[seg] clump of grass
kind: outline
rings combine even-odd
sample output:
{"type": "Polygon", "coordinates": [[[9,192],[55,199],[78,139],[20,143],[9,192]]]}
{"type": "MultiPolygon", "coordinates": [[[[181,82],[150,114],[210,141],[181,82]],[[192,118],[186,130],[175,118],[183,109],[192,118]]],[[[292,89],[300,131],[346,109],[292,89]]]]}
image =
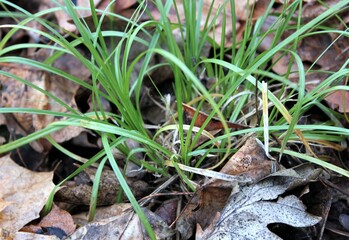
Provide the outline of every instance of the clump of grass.
{"type": "MultiPolygon", "coordinates": [[[[145,1],[141,1],[132,18],[126,19],[107,10],[101,11],[92,7],[91,12],[94,25],[93,31],[75,11],[76,7],[69,0],[65,0],[63,5],[59,5],[55,8],[32,14],[8,1],[0,2],[17,10],[18,24],[6,26],[12,28],[0,42],[0,62],[25,64],[63,77],[91,91],[94,99],[94,112],[83,113],[71,108],[59,98],[27,81],[7,72],[0,71],[0,74],[16,79],[41,92],[66,108],[66,113],[34,109],[6,108],[0,109],[0,113],[25,112],[35,114],[46,114],[64,117],[63,121],[51,123],[46,127],[10,143],[0,146],[0,153],[4,153],[41,138],[46,138],[56,147],[74,159],[81,161],[80,157],[63,148],[48,135],[67,126],[79,126],[95,131],[101,136],[103,147],[97,154],[86,161],[74,172],[65,179],[59,186],[93,164],[99,163],[91,197],[90,216],[92,220],[95,211],[99,180],[105,164],[109,162],[126,195],[143,223],[150,237],[155,237],[149,223],[128,186],[112,154],[112,149],[117,148],[127,155],[131,155],[135,150],[128,149],[124,144],[127,139],[132,139],[140,143],[142,147],[136,150],[145,154],[147,160],[130,159],[137,164],[141,165],[150,172],[165,175],[171,174],[165,165],[165,159],[188,166],[193,158],[197,158],[195,167],[200,167],[209,156],[214,156],[223,161],[232,153],[232,139],[242,134],[256,133],[261,139],[263,132],[263,121],[259,120],[254,128],[236,131],[232,131],[227,127],[226,120],[249,124],[261,109],[259,101],[262,80],[281,83],[282,92],[268,91],[268,100],[272,113],[268,116],[269,126],[268,131],[282,140],[282,146],[270,148],[273,155],[287,154],[319,165],[349,177],[348,171],[321,160],[317,157],[287,149],[288,141],[296,141],[302,144],[311,152],[309,141],[344,143],[349,135],[349,131],[340,125],[338,118],[342,117],[325,107],[321,102],[328,93],[337,89],[349,90],[347,86],[337,86],[325,89],[348,75],[347,62],[339,71],[331,74],[325,81],[310,92],[305,92],[305,77],[307,72],[296,52],[296,47],[300,40],[320,28],[323,21],[336,14],[346,6],[346,2],[340,2],[306,24],[302,23],[301,16],[293,18],[296,12],[301,12],[302,8],[300,1],[294,1],[285,7],[271,28],[265,32],[261,28],[274,2],[270,3],[265,14],[253,23],[251,15],[247,16],[244,36],[241,42],[233,41],[233,47],[225,50],[225,30],[222,34],[219,46],[207,33],[214,29],[217,16],[225,13],[225,5],[219,6],[216,15],[201,28],[201,11],[205,1],[183,1],[185,21],[175,24],[168,21],[167,16],[172,6],[176,7],[175,1],[154,1],[161,15],[160,20],[151,20],[139,23],[137,18],[146,11],[145,1]],[[172,127],[163,126],[154,136],[163,135],[174,129],[178,135],[171,144],[179,143],[175,151],[162,145],[144,126],[140,103],[144,77],[148,75],[149,68],[155,69],[164,65],[149,66],[153,54],[159,54],[167,60],[166,64],[172,67],[174,79],[173,88],[178,115],[172,127]],[[51,66],[53,62],[65,53],[73,55],[91,71],[92,84],[90,84],[51,66]],[[290,53],[298,67],[299,80],[297,84],[289,82],[290,71],[282,77],[271,72],[270,59],[278,52],[290,53]],[[194,100],[198,109],[208,102],[212,109],[207,120],[200,129],[195,129],[193,121],[189,126],[184,123],[182,103],[194,100]],[[69,13],[80,35],[70,34],[71,42],[59,31],[59,27],[45,20],[42,16],[62,9],[69,13]],[[5,46],[9,39],[20,29],[37,32],[55,44],[21,44],[5,46]],[[312,106],[317,106],[332,119],[331,125],[317,124],[299,126],[298,121],[312,106]],[[224,124],[224,133],[198,146],[198,141],[210,119],[216,115],[224,124]],[[10,53],[25,48],[43,48],[52,50],[52,55],[43,62],[36,61],[12,55],[10,53]],[[126,20],[128,24],[125,31],[109,31],[102,29],[102,20],[109,17],[126,20]],[[270,49],[260,53],[257,47],[268,34],[274,34],[274,39],[270,49]],[[130,63],[128,59],[131,47],[136,43],[147,48],[130,63]],[[198,74],[202,69],[209,78],[217,79],[216,83],[208,89],[203,85],[198,74]],[[103,111],[100,97],[105,98],[119,110],[116,114],[103,111]],[[208,41],[213,47],[213,56],[204,57],[200,54],[208,41]],[[142,66],[135,81],[130,81],[136,63],[141,60],[142,66]],[[31,21],[38,21],[46,31],[31,29],[26,24],[31,21]],[[92,56],[88,59],[77,50],[77,46],[84,46],[92,56]],[[181,40],[179,44],[172,33],[175,28],[179,29],[181,40]],[[111,47],[107,45],[107,38],[121,39],[111,47]],[[281,35],[291,28],[295,32],[283,40],[281,35]],[[296,102],[288,110],[285,106],[286,102],[292,100],[296,102]],[[138,37],[140,33],[148,37],[149,41],[138,37]],[[298,24],[292,26],[288,24],[291,20],[298,24]],[[152,33],[147,32],[147,27],[154,29],[152,33]]],[[[183,172],[178,166],[176,170],[191,189],[195,188],[190,181],[191,175],[183,172]]],[[[224,19],[222,25],[235,24],[236,18],[234,9],[224,19]]],[[[233,26],[232,39],[236,36],[237,30],[233,26]]],[[[54,202],[52,193],[47,209],[54,202]]],[[[332,30],[342,34],[348,36],[346,31],[332,30]]],[[[235,1],[231,0],[224,3],[234,5],[235,1]]],[[[215,6],[213,1],[210,10],[215,6]]]]}

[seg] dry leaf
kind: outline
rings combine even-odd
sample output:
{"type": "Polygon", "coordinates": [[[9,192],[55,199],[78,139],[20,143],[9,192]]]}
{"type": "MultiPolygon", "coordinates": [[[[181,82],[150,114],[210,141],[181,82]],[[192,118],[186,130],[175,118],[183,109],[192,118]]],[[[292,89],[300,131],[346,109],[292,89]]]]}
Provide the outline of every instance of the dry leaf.
{"type": "MultiPolygon", "coordinates": [[[[272,161],[269,160],[265,153],[264,148],[262,144],[257,138],[251,137],[246,142],[229,160],[219,172],[231,175],[242,175],[251,178],[255,182],[270,174],[272,170],[272,161]]],[[[224,181],[214,179],[206,185],[213,186],[220,186],[224,185],[224,181]]]]}
{"type": "MultiPolygon", "coordinates": [[[[62,10],[58,11],[54,13],[57,20],[59,26],[67,31],[72,32],[76,31],[76,27],[74,24],[68,23],[71,18],[71,17],[66,11],[62,10]]],[[[82,0],[77,0],[76,5],[77,6],[83,8],[90,8],[90,1],[82,0]]],[[[80,9],[76,10],[76,12],[80,17],[84,17],[92,15],[90,10],[85,10],[80,9]]],[[[45,0],[46,5],[40,10],[43,10],[47,8],[52,8],[57,7],[57,3],[53,1],[49,0],[45,0]]],[[[101,0],[94,0],[94,6],[98,8],[98,5],[101,0]]],[[[64,0],[57,0],[57,2],[63,6],[65,5],[64,0]]]]}
{"type": "MultiPolygon", "coordinates": [[[[88,224],[80,228],[73,234],[66,239],[72,240],[79,239],[145,239],[149,239],[146,235],[145,231],[139,219],[137,214],[132,211],[128,211],[117,216],[109,218],[88,224]]],[[[171,238],[174,233],[161,218],[147,209],[146,208],[142,208],[150,223],[156,235],[157,239],[164,239],[171,238]]]]}
{"type": "Polygon", "coordinates": [[[205,232],[205,239],[281,239],[268,230],[267,225],[271,223],[283,223],[297,227],[303,227],[312,226],[318,223],[322,219],[306,212],[305,207],[302,203],[296,196],[292,195],[281,198],[279,196],[289,190],[307,184],[308,182],[317,178],[322,170],[315,170],[309,165],[304,165],[297,168],[284,170],[275,173],[262,180],[254,185],[242,187],[239,192],[231,196],[226,206],[222,212],[220,218],[216,224],[213,232],[205,232]],[[277,202],[273,201],[279,197],[277,202]]]}
{"type": "MultiPolygon", "coordinates": [[[[228,199],[232,192],[232,189],[226,187],[210,186],[206,186],[198,192],[199,198],[199,202],[198,209],[195,213],[196,222],[203,230],[210,226],[214,219],[216,215],[220,213],[226,205],[228,199]]],[[[237,191],[237,189],[234,190],[237,191]]]]}
{"type": "Polygon", "coordinates": [[[115,13],[119,13],[129,8],[136,3],[137,3],[137,0],[119,0],[115,1],[114,7],[114,11],[115,13]]]}
{"type": "MultiPolygon", "coordinates": [[[[76,230],[76,226],[71,215],[66,211],[59,208],[54,204],[49,214],[42,218],[38,224],[34,225],[33,224],[23,227],[20,231],[24,233],[31,233],[35,234],[37,233],[39,234],[31,237],[34,239],[41,238],[39,233],[47,235],[56,236],[60,239],[67,236],[71,234],[76,230]]],[[[18,232],[15,237],[19,237],[18,232]]],[[[23,237],[25,236],[20,236],[23,237]]]]}
{"type": "Polygon", "coordinates": [[[52,172],[33,172],[17,165],[7,156],[0,158],[0,199],[12,203],[0,212],[0,228],[13,234],[23,227],[26,224],[39,217],[39,214],[46,202],[50,193],[53,189],[54,185],[52,182],[53,174],[52,172]]]}
{"type": "Polygon", "coordinates": [[[12,202],[4,201],[1,197],[0,199],[0,212],[1,212],[8,206],[12,204],[12,202]]]}
{"type": "MultiPolygon", "coordinates": [[[[185,239],[191,236],[193,228],[191,225],[196,224],[200,225],[200,229],[205,229],[209,228],[216,217],[223,209],[225,207],[230,195],[238,192],[239,190],[237,182],[229,182],[217,179],[212,179],[198,190],[198,204],[195,210],[191,207],[183,214],[178,223],[180,227],[179,231],[183,234],[185,231],[185,239]]],[[[263,147],[256,139],[251,137],[246,142],[231,158],[222,169],[220,172],[231,175],[240,175],[242,174],[256,182],[271,173],[271,169],[272,163],[265,154],[263,147]]]]}
{"type": "Polygon", "coordinates": [[[245,204],[236,208],[232,206],[235,202],[231,202],[223,212],[221,217],[218,221],[213,232],[205,239],[222,239],[226,238],[233,239],[244,239],[263,240],[267,239],[274,240],[282,240],[277,235],[269,231],[266,225],[273,223],[282,223],[297,227],[306,227],[315,225],[322,219],[307,213],[306,214],[305,207],[299,199],[295,196],[291,195],[284,198],[280,198],[277,202],[264,201],[260,201],[248,204],[245,204]]]}
{"type": "Polygon", "coordinates": [[[14,240],[60,240],[63,238],[56,237],[58,236],[50,235],[46,235],[38,234],[27,232],[17,232],[15,235],[14,240]]]}
{"type": "MultiPolygon", "coordinates": [[[[132,205],[129,203],[117,203],[112,205],[103,207],[97,207],[96,210],[93,220],[97,222],[98,221],[109,218],[121,215],[132,208],[132,205]]],[[[87,212],[83,212],[78,214],[73,215],[74,222],[81,226],[85,225],[89,223],[89,213],[87,212]]]]}
{"type": "Polygon", "coordinates": [[[169,225],[173,223],[173,222],[176,218],[177,211],[179,199],[178,198],[174,198],[174,199],[165,200],[161,205],[160,207],[156,209],[155,213],[159,216],[169,225]]]}
{"type": "Polygon", "coordinates": [[[38,225],[38,226],[47,228],[49,227],[53,227],[58,228],[62,230],[68,235],[72,234],[75,230],[76,227],[73,220],[72,216],[66,211],[59,208],[55,205],[54,204],[51,210],[48,215],[47,215],[42,219],[38,225]]]}
{"type": "Polygon", "coordinates": [[[311,20],[318,16],[322,13],[329,9],[333,6],[340,2],[342,0],[326,0],[325,3],[326,4],[323,4],[320,2],[314,0],[310,0],[303,6],[302,11],[302,20],[307,21],[311,20]]]}
{"type": "MultiPolygon", "coordinates": [[[[197,110],[194,108],[189,106],[189,105],[182,103],[182,105],[184,109],[184,121],[186,124],[190,124],[193,119],[197,110]]],[[[222,123],[220,119],[215,118],[211,118],[211,119],[205,127],[205,130],[208,131],[219,130],[224,128],[222,123]]],[[[194,125],[194,126],[199,127],[201,127],[208,117],[208,115],[200,111],[199,111],[195,120],[194,125]]],[[[233,123],[226,121],[226,123],[229,128],[238,129],[244,129],[249,128],[249,126],[233,123]]]]}

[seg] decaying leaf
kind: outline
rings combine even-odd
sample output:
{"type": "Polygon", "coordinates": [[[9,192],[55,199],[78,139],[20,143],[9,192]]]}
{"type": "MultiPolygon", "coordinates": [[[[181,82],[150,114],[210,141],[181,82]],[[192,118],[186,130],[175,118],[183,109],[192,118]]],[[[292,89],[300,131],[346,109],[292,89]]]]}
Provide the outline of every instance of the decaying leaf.
{"type": "Polygon", "coordinates": [[[42,219],[37,225],[33,225],[25,226],[25,227],[21,229],[21,231],[28,232],[34,232],[32,233],[41,232],[45,232],[44,229],[49,229],[47,228],[55,229],[60,232],[63,234],[61,235],[67,236],[71,234],[75,231],[76,226],[71,215],[66,211],[61,209],[54,204],[49,214],[42,218],[42,219]]]}
{"type": "MultiPolygon", "coordinates": [[[[67,238],[71,240],[80,239],[145,239],[149,239],[147,236],[138,216],[132,211],[128,211],[117,216],[109,218],[88,224],[80,228],[73,234],[67,238]]],[[[150,223],[156,235],[157,239],[163,239],[170,238],[174,233],[161,218],[146,208],[142,208],[150,223]]]]}
{"type": "Polygon", "coordinates": [[[54,235],[48,235],[38,234],[26,232],[17,232],[15,235],[14,239],[17,240],[58,240],[63,239],[54,235]]]}
{"type": "Polygon", "coordinates": [[[11,202],[4,201],[4,200],[0,198],[0,212],[4,210],[7,206],[11,205],[11,202]]]}
{"type": "Polygon", "coordinates": [[[0,212],[0,228],[12,234],[16,232],[29,222],[39,217],[39,214],[46,202],[50,193],[55,185],[52,183],[53,173],[51,172],[32,172],[17,165],[7,155],[0,158],[0,198],[9,203],[11,203],[0,212]]]}
{"type": "Polygon", "coordinates": [[[233,190],[226,187],[220,187],[216,186],[212,187],[210,186],[206,186],[198,192],[199,198],[198,209],[194,213],[196,222],[203,230],[210,226],[218,214],[223,210],[226,205],[230,195],[234,192],[238,191],[238,188],[233,189],[233,190]]]}
{"type": "Polygon", "coordinates": [[[306,227],[316,225],[322,218],[307,213],[304,205],[296,196],[292,195],[286,196],[282,198],[280,195],[291,189],[308,183],[309,181],[317,178],[322,171],[318,169],[314,169],[309,165],[304,165],[297,168],[284,170],[277,172],[262,180],[254,185],[242,187],[239,192],[231,196],[226,206],[222,212],[220,218],[215,225],[214,229],[211,233],[204,232],[204,239],[281,239],[276,235],[268,230],[267,225],[271,223],[282,223],[297,227],[306,227]]]}
{"type": "MultiPolygon", "coordinates": [[[[251,136],[245,143],[229,160],[219,172],[231,175],[242,175],[251,178],[255,182],[270,174],[272,170],[272,166],[273,162],[269,160],[265,153],[264,148],[259,140],[251,136]]],[[[215,179],[214,179],[206,185],[213,186],[220,186],[224,185],[224,181],[215,179]]]]}
{"type": "Polygon", "coordinates": [[[271,223],[282,223],[297,227],[308,227],[316,224],[322,219],[305,212],[305,207],[297,197],[292,195],[284,198],[280,198],[277,202],[268,202],[262,201],[256,202],[250,205],[245,205],[238,209],[229,209],[228,212],[223,212],[221,218],[217,223],[213,232],[207,239],[220,239],[224,238],[237,239],[253,239],[257,240],[261,239],[282,239],[268,230],[267,225],[271,223]]]}
{"type": "MultiPolygon", "coordinates": [[[[182,103],[182,105],[184,109],[184,121],[188,124],[190,124],[197,110],[194,108],[186,104],[182,103]]],[[[205,130],[207,131],[220,130],[224,128],[222,123],[220,119],[215,118],[211,118],[211,119],[207,125],[205,126],[205,130]]],[[[200,111],[199,111],[196,118],[195,119],[194,126],[199,127],[201,127],[204,123],[208,117],[208,115],[200,111]]],[[[229,128],[238,129],[246,129],[250,127],[248,126],[247,126],[239,124],[226,121],[226,123],[229,128]]]]}
{"type": "MultiPolygon", "coordinates": [[[[59,208],[54,204],[49,214],[42,218],[40,222],[36,225],[32,224],[24,227],[19,231],[21,232],[16,233],[16,238],[21,239],[21,236],[24,240],[24,236],[29,233],[36,234],[31,237],[34,239],[38,238],[39,240],[42,236],[47,235],[61,239],[73,233],[76,227],[72,217],[68,212],[63,210],[59,208]]],[[[57,238],[52,238],[55,239],[57,238]]]]}
{"type": "Polygon", "coordinates": [[[170,199],[163,202],[160,207],[156,209],[155,213],[159,216],[169,225],[176,219],[176,215],[178,206],[179,199],[177,198],[173,199],[170,199]]]}
{"type": "MultiPolygon", "coordinates": [[[[179,220],[179,230],[186,239],[190,237],[193,226],[197,224],[202,229],[210,228],[213,222],[222,211],[226,205],[230,195],[238,192],[239,188],[236,182],[229,182],[217,179],[212,179],[202,186],[198,191],[198,200],[196,208],[192,204],[179,220]]],[[[242,175],[255,182],[268,175],[271,173],[272,163],[265,154],[263,147],[255,138],[251,137],[246,142],[230,159],[222,169],[220,172],[231,175],[242,175]]]]}
{"type": "MultiPolygon", "coordinates": [[[[132,205],[129,203],[114,203],[113,205],[101,207],[96,208],[95,214],[93,220],[96,222],[105,219],[121,215],[126,212],[132,209],[132,205]]],[[[89,213],[87,212],[83,212],[73,215],[74,222],[81,226],[85,225],[89,223],[89,213]]]]}
{"type": "MultiPolygon", "coordinates": [[[[66,11],[62,10],[58,11],[54,13],[60,27],[68,31],[72,32],[76,31],[76,27],[74,24],[68,23],[71,18],[71,17],[66,11]]],[[[82,17],[91,15],[91,11],[89,10],[85,10],[90,8],[90,1],[78,0],[77,0],[75,5],[79,8],[76,11],[78,15],[82,17]]],[[[57,3],[55,1],[45,0],[46,4],[46,7],[49,8],[57,7],[57,3]]],[[[93,2],[95,7],[98,8],[98,4],[102,1],[100,0],[94,0],[93,2]]],[[[58,4],[60,4],[64,6],[64,0],[57,0],[58,4]]]]}

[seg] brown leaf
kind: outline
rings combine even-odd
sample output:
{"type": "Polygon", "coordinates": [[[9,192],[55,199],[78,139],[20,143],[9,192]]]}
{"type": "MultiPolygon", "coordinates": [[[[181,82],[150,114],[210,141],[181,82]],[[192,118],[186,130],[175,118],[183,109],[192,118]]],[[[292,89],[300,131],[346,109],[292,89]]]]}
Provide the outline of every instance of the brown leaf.
{"type": "MultiPolygon", "coordinates": [[[[190,123],[193,119],[197,110],[190,106],[186,104],[182,103],[182,105],[184,109],[184,121],[186,124],[190,124],[190,123]]],[[[211,119],[207,125],[205,126],[205,130],[207,131],[220,130],[224,128],[222,123],[219,119],[215,118],[211,118],[211,119]]],[[[208,115],[200,111],[199,112],[194,122],[194,126],[199,127],[201,127],[208,117],[208,115]]],[[[247,126],[239,124],[226,121],[226,123],[229,128],[238,129],[245,129],[250,127],[248,126],[247,126]]]]}
{"type": "Polygon", "coordinates": [[[335,110],[339,110],[337,111],[343,113],[345,112],[348,113],[349,111],[349,92],[347,91],[342,90],[338,90],[330,93],[325,97],[325,99],[330,107],[331,108],[335,110]]]}
{"type": "Polygon", "coordinates": [[[198,209],[195,213],[196,222],[200,225],[202,229],[206,229],[212,222],[216,215],[222,211],[233,189],[223,186],[224,187],[215,186],[211,186],[207,185],[198,191],[199,199],[198,209]]]}
{"type": "Polygon", "coordinates": [[[7,202],[12,203],[0,212],[0,228],[13,234],[23,227],[26,224],[39,217],[39,214],[47,200],[54,186],[52,182],[53,174],[52,172],[33,172],[19,166],[12,161],[8,155],[0,158],[0,198],[7,202]]]}
{"type": "Polygon", "coordinates": [[[55,205],[54,204],[49,214],[47,215],[40,221],[39,226],[42,227],[54,227],[58,228],[62,230],[68,235],[72,234],[75,230],[76,227],[73,220],[72,216],[66,211],[59,208],[55,205]]]}
{"type": "Polygon", "coordinates": [[[129,8],[136,3],[138,2],[135,0],[118,0],[116,1],[115,2],[114,7],[114,11],[115,13],[119,13],[129,8]]]}
{"type": "MultiPolygon", "coordinates": [[[[55,13],[54,13],[60,27],[70,32],[72,32],[76,31],[76,26],[68,21],[72,18],[71,17],[66,11],[62,10],[59,11],[55,11],[55,13]]],[[[78,0],[76,4],[78,7],[83,8],[90,8],[90,1],[80,0],[78,0]]],[[[42,10],[57,7],[57,5],[54,1],[48,0],[44,0],[45,4],[44,9],[40,9],[42,10]]],[[[85,10],[79,9],[75,11],[77,12],[77,14],[81,17],[89,16],[91,15],[91,11],[89,10],[85,10]]],[[[97,7],[101,0],[94,0],[94,6],[97,7]]],[[[57,0],[58,3],[64,6],[65,5],[64,0],[57,0]]]]}
{"type": "Polygon", "coordinates": [[[159,216],[169,225],[176,219],[177,208],[178,204],[178,199],[174,198],[175,199],[170,199],[163,202],[160,207],[156,209],[155,213],[159,216]]]}
{"type": "MultiPolygon", "coordinates": [[[[220,172],[223,173],[233,175],[242,175],[251,178],[255,182],[263,178],[271,173],[272,169],[272,161],[270,161],[266,155],[263,147],[261,143],[255,138],[251,136],[246,142],[229,160],[221,170],[220,172]]],[[[221,186],[226,185],[226,181],[214,179],[206,184],[212,186],[221,186]]]]}
{"type": "Polygon", "coordinates": [[[71,234],[75,231],[76,227],[76,226],[71,215],[66,211],[62,210],[55,205],[54,204],[49,214],[44,217],[38,224],[34,225],[28,225],[24,227],[20,230],[21,232],[32,233],[36,233],[45,232],[45,229],[51,228],[53,229],[57,229],[57,231],[62,231],[62,234],[66,235],[66,236],[71,234]]]}
{"type": "MultiPolygon", "coordinates": [[[[0,82],[2,85],[2,98],[1,102],[3,107],[19,107],[41,109],[47,109],[48,101],[47,96],[40,92],[32,88],[28,88],[26,85],[19,81],[0,75],[0,82]]],[[[2,64],[1,69],[19,77],[25,79],[39,87],[45,89],[46,87],[46,80],[47,74],[41,71],[20,65],[16,64],[2,64]]],[[[31,114],[14,113],[15,118],[21,125],[25,131],[30,132],[34,130],[33,123],[33,119],[31,114]]]]}
{"type": "Polygon", "coordinates": [[[342,0],[326,0],[326,4],[321,4],[320,2],[311,0],[304,4],[304,5],[302,9],[302,19],[306,20],[310,20],[315,18],[316,17],[341,1],[342,0]]]}
{"type": "MultiPolygon", "coordinates": [[[[237,182],[227,182],[222,180],[212,179],[200,188],[197,194],[199,198],[196,210],[188,210],[180,219],[180,223],[193,224],[196,222],[204,230],[210,226],[214,218],[224,209],[229,197],[233,193],[238,193],[237,182]]],[[[246,142],[230,159],[222,169],[220,172],[232,175],[243,175],[250,178],[255,182],[268,175],[271,173],[271,162],[265,154],[263,147],[255,138],[251,137],[246,142]]],[[[192,228],[186,227],[188,232],[192,228]]]]}

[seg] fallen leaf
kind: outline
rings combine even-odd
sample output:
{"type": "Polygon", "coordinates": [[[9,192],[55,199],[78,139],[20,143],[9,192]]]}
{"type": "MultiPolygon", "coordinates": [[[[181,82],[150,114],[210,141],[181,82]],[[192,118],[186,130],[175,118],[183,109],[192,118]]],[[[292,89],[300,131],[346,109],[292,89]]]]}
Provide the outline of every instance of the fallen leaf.
{"type": "Polygon", "coordinates": [[[55,185],[52,182],[53,172],[33,172],[17,165],[12,161],[8,155],[0,158],[0,198],[7,202],[12,203],[0,212],[0,228],[12,234],[16,232],[29,222],[39,217],[39,214],[46,202],[55,185]]]}
{"type": "MultiPolygon", "coordinates": [[[[129,203],[114,203],[113,205],[107,206],[97,207],[95,212],[94,219],[95,222],[101,221],[101,220],[121,215],[126,212],[132,209],[132,205],[129,203]]],[[[74,222],[78,225],[81,226],[85,225],[89,223],[89,212],[83,212],[73,215],[74,222]]]]}
{"type": "Polygon", "coordinates": [[[280,198],[277,202],[271,202],[261,201],[243,205],[238,208],[230,207],[235,203],[230,203],[229,205],[223,213],[214,230],[207,239],[220,239],[224,238],[237,239],[252,239],[256,240],[273,239],[282,239],[267,229],[267,225],[273,223],[282,223],[297,227],[308,227],[317,224],[322,218],[317,217],[307,213],[306,214],[305,207],[299,199],[295,196],[291,195],[284,198],[280,198]]]}
{"type": "Polygon", "coordinates": [[[58,237],[53,235],[46,235],[38,234],[27,232],[17,232],[15,235],[14,239],[17,240],[60,240],[62,239],[58,237]]]}
{"type": "Polygon", "coordinates": [[[119,13],[129,8],[136,3],[137,3],[137,0],[119,0],[115,1],[114,7],[114,11],[115,13],[119,13]]]}
{"type": "Polygon", "coordinates": [[[0,198],[0,212],[4,210],[7,206],[11,205],[11,202],[4,201],[4,200],[0,198]]]}
{"type": "MultiPolygon", "coordinates": [[[[215,218],[215,216],[221,212],[225,207],[230,196],[232,192],[232,189],[226,187],[210,186],[206,186],[198,191],[199,201],[198,206],[195,212],[194,212],[197,225],[201,225],[200,226],[203,230],[209,227],[215,218]]],[[[235,191],[239,191],[236,188],[235,191]]]]}
{"type": "Polygon", "coordinates": [[[314,169],[309,165],[305,165],[297,168],[279,171],[273,174],[253,185],[242,187],[239,192],[231,196],[212,232],[204,232],[205,239],[281,239],[267,228],[267,225],[271,223],[282,223],[297,227],[305,227],[312,226],[318,223],[322,218],[314,216],[306,212],[303,204],[296,196],[292,195],[286,196],[282,198],[279,196],[287,191],[299,186],[307,184],[308,182],[317,178],[322,171],[318,169],[314,169]]]}
{"type": "Polygon", "coordinates": [[[156,209],[155,213],[164,220],[167,224],[167,225],[171,225],[176,218],[177,214],[178,203],[179,199],[177,198],[172,198],[174,199],[170,199],[163,202],[162,203],[160,207],[156,209]]]}
{"type": "MultiPolygon", "coordinates": [[[[219,172],[231,175],[242,175],[249,178],[254,182],[256,182],[270,174],[272,171],[272,166],[273,162],[269,160],[265,153],[264,147],[260,141],[254,137],[250,137],[245,143],[229,160],[219,172]]],[[[212,180],[205,185],[216,186],[220,186],[224,185],[224,181],[216,179],[212,180]]]]}
{"type": "Polygon", "coordinates": [[[73,220],[72,216],[66,211],[61,209],[54,204],[51,210],[48,215],[47,215],[42,219],[38,225],[39,227],[44,228],[54,227],[62,230],[68,235],[72,234],[75,231],[76,227],[73,220]]]}
{"type": "MultiPolygon", "coordinates": [[[[196,109],[186,104],[182,103],[182,105],[184,109],[184,122],[188,124],[190,124],[197,111],[196,109]]],[[[211,118],[211,119],[205,127],[205,130],[208,131],[219,130],[224,128],[222,123],[220,119],[215,118],[211,118]]],[[[194,126],[199,127],[201,127],[207,119],[208,115],[200,111],[199,111],[196,118],[195,119],[194,126]]],[[[229,128],[238,129],[246,129],[250,127],[248,126],[247,126],[239,124],[226,121],[226,123],[229,128]]]]}
{"type": "MultiPolygon", "coordinates": [[[[58,22],[59,26],[67,31],[72,32],[76,31],[76,26],[68,21],[72,18],[71,17],[67,12],[63,10],[58,10],[60,11],[55,11],[54,14],[58,22]]],[[[91,10],[86,10],[81,8],[90,8],[90,1],[81,0],[77,0],[76,3],[77,8],[75,10],[77,14],[81,17],[90,16],[91,14],[91,10]]],[[[40,10],[42,11],[42,10],[56,7],[60,5],[63,6],[65,5],[64,0],[57,0],[57,2],[49,0],[44,0],[45,6],[42,2],[41,6],[42,5],[40,10]]],[[[98,4],[102,1],[100,0],[94,0],[93,2],[95,7],[98,9],[98,4]]]]}
{"type": "MultiPolygon", "coordinates": [[[[90,223],[78,229],[77,231],[67,238],[67,240],[84,239],[148,239],[144,229],[137,214],[132,211],[128,211],[117,216],[90,223]]],[[[174,233],[161,218],[146,208],[142,208],[142,209],[149,221],[156,235],[157,239],[164,239],[171,238],[174,233]]]]}
{"type": "MultiPolygon", "coordinates": [[[[261,144],[254,138],[249,138],[243,146],[235,153],[221,170],[220,172],[231,175],[243,175],[249,178],[254,182],[256,182],[271,173],[272,162],[267,157],[261,144]]],[[[195,217],[197,224],[199,224],[202,229],[206,229],[210,225],[217,214],[221,212],[226,205],[230,195],[238,191],[237,184],[236,182],[229,182],[217,179],[212,179],[202,186],[198,191],[199,200],[197,209],[195,212],[195,217]]]]}
{"type": "Polygon", "coordinates": [[[339,112],[344,113],[344,112],[348,113],[349,111],[349,92],[347,91],[341,90],[337,90],[328,94],[325,98],[325,99],[328,103],[331,109],[336,110],[339,112]]]}
{"type": "Polygon", "coordinates": [[[339,0],[326,0],[326,4],[321,4],[321,3],[317,1],[311,0],[312,1],[307,1],[306,5],[305,3],[302,9],[302,19],[304,19],[306,21],[313,19],[319,15],[335,5],[341,1],[339,0]]]}

